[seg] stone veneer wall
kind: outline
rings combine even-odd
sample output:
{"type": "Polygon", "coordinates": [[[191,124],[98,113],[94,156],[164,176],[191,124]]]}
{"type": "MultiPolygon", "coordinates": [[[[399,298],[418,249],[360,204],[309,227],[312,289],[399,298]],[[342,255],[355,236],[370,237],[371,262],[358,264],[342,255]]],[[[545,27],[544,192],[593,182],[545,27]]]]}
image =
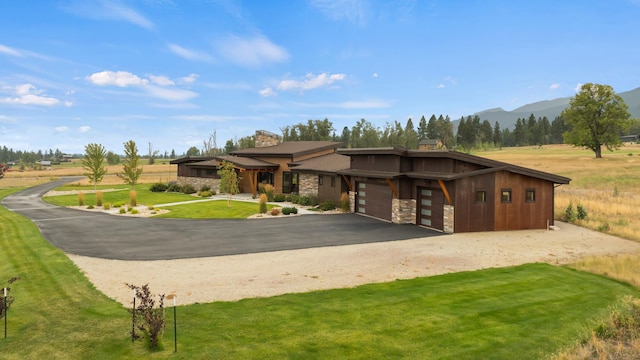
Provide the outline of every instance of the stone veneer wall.
{"type": "Polygon", "coordinates": [[[354,191],[349,191],[348,193],[350,205],[350,211],[351,213],[355,213],[356,205],[356,192],[354,191]]]}
{"type": "Polygon", "coordinates": [[[280,141],[277,135],[263,130],[258,130],[255,134],[255,147],[257,148],[278,145],[280,141]]]}
{"type": "Polygon", "coordinates": [[[443,222],[444,220],[443,231],[445,233],[450,234],[454,233],[454,207],[451,205],[444,205],[444,217],[443,222]]]}
{"type": "Polygon", "coordinates": [[[317,196],[318,194],[317,190],[318,188],[317,184],[318,178],[317,174],[299,173],[299,195],[303,196],[307,196],[312,195],[317,196]]]}
{"type": "Polygon", "coordinates": [[[392,201],[392,223],[403,224],[416,224],[416,199],[398,199],[394,198],[392,201]]]}
{"type": "Polygon", "coordinates": [[[202,186],[205,185],[209,186],[211,190],[217,191],[215,192],[220,194],[219,187],[220,179],[208,178],[190,177],[178,176],[177,180],[177,184],[182,185],[191,184],[198,192],[202,186]]]}

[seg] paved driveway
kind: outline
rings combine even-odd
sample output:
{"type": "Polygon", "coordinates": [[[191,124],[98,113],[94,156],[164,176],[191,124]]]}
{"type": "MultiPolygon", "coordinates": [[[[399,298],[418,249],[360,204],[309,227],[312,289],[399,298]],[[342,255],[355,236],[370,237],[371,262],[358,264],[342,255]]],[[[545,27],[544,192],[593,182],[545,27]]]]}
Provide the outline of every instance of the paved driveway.
{"type": "Polygon", "coordinates": [[[40,197],[49,190],[79,178],[66,178],[24,190],[6,197],[2,202],[5,207],[30,219],[37,225],[45,238],[55,246],[68,253],[108,259],[133,260],[154,260],[205,257],[354,244],[382,242],[440,235],[440,233],[412,225],[393,224],[353,214],[321,215],[307,215],[269,219],[241,219],[237,220],[209,219],[198,220],[178,219],[130,218],[58,207],[45,203],[40,197]]]}

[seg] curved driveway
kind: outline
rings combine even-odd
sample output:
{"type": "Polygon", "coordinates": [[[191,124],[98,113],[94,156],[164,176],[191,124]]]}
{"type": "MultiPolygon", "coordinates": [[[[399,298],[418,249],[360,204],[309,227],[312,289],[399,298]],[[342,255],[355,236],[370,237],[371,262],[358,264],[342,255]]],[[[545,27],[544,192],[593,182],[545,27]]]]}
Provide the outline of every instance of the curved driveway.
{"type": "Polygon", "coordinates": [[[353,244],[391,241],[439,235],[439,233],[413,225],[403,225],[393,224],[353,214],[323,215],[306,215],[273,219],[232,220],[218,219],[164,219],[123,217],[64,208],[45,203],[40,197],[50,190],[78,178],[66,178],[36,186],[3,198],[2,204],[11,211],[24,215],[36,224],[45,238],[55,246],[68,253],[99,258],[127,260],[154,260],[204,257],[353,244]]]}

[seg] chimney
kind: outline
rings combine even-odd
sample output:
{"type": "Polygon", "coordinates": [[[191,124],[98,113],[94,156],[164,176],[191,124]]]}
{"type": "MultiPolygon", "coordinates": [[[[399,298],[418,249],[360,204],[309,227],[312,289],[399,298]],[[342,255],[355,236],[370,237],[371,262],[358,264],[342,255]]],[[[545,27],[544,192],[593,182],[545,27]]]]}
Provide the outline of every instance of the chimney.
{"type": "Polygon", "coordinates": [[[274,146],[280,144],[280,140],[279,136],[273,133],[263,130],[257,130],[255,134],[255,147],[258,148],[263,147],[274,146]]]}

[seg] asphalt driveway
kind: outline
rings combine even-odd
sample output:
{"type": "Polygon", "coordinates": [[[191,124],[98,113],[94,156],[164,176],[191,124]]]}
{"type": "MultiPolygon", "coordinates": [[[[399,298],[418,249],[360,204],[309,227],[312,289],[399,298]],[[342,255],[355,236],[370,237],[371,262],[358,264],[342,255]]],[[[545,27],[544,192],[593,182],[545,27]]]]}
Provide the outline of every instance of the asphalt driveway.
{"type": "Polygon", "coordinates": [[[55,246],[66,252],[79,255],[109,259],[130,260],[156,260],[220,256],[330,246],[382,242],[440,235],[440,233],[412,225],[393,224],[353,214],[321,215],[307,215],[269,219],[242,219],[236,220],[214,219],[164,219],[123,217],[58,207],[46,203],[40,198],[49,190],[79,178],[64,178],[10,195],[1,201],[3,206],[32,220],[39,228],[44,237],[55,246]]]}

